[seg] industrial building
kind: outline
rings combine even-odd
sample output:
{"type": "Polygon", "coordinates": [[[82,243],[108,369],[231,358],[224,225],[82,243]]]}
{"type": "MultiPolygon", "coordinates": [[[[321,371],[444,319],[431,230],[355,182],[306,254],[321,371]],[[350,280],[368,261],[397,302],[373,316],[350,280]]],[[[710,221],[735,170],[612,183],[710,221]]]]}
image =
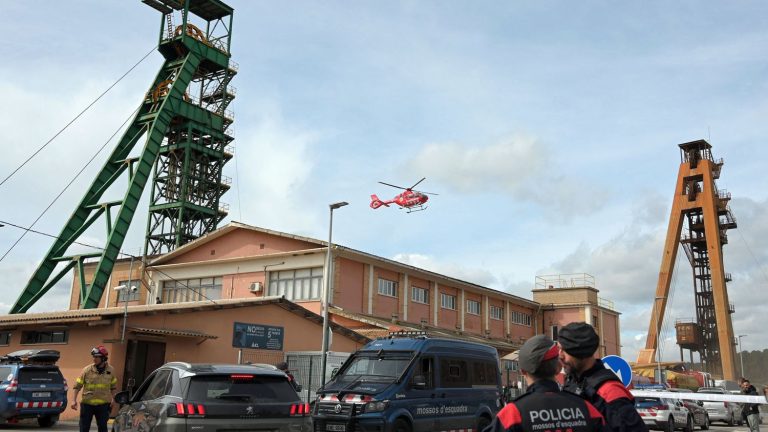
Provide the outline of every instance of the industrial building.
{"type": "MultiPolygon", "coordinates": [[[[167,361],[277,363],[297,353],[317,353],[321,350],[322,324],[320,297],[328,244],[324,241],[232,222],[171,252],[154,258],[145,266],[137,259],[118,260],[97,308],[82,309],[79,272],[75,272],[68,311],[0,316],[0,340],[6,352],[27,348],[52,348],[62,352],[60,367],[70,383],[89,359],[88,352],[93,345],[104,344],[112,354],[110,358],[122,388],[134,388],[156,367],[167,361]],[[238,344],[238,324],[279,332],[278,343],[271,346],[238,344]]],[[[330,352],[350,353],[372,338],[385,336],[394,331],[421,331],[432,337],[444,337],[475,341],[496,347],[501,357],[515,352],[526,339],[542,332],[556,337],[558,327],[572,321],[588,321],[597,328],[602,340],[598,355],[620,354],[619,314],[610,302],[600,298],[590,275],[568,275],[537,278],[531,300],[335,244],[333,248],[330,316],[332,334],[330,352]]],[[[514,362],[505,362],[505,380],[518,380],[514,362]]],[[[83,275],[88,284],[95,267],[86,263],[83,275]]],[[[319,382],[316,375],[312,383],[304,383],[308,391],[316,388],[319,382]]]]}

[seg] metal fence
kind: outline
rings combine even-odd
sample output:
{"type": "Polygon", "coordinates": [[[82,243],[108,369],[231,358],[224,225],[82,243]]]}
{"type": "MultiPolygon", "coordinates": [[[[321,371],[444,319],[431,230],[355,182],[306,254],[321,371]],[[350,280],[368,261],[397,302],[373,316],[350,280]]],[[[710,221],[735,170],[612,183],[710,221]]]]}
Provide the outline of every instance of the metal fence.
{"type": "MultiPolygon", "coordinates": [[[[317,390],[322,386],[321,373],[321,352],[289,352],[286,356],[289,370],[294,376],[297,381],[302,387],[302,391],[301,395],[305,402],[310,402],[314,400],[317,390]]],[[[326,381],[329,380],[334,370],[338,368],[349,357],[349,353],[328,352],[326,375],[326,381]]]]}
{"type": "MultiPolygon", "coordinates": [[[[281,362],[287,362],[289,371],[294,377],[297,383],[303,386],[300,395],[305,402],[312,402],[316,397],[316,392],[321,386],[321,355],[319,351],[301,352],[291,352],[264,350],[241,349],[239,356],[240,364],[265,364],[276,365],[281,362]]],[[[329,352],[327,361],[326,380],[329,380],[335,369],[341,366],[345,360],[349,357],[350,353],[329,352]]]]}

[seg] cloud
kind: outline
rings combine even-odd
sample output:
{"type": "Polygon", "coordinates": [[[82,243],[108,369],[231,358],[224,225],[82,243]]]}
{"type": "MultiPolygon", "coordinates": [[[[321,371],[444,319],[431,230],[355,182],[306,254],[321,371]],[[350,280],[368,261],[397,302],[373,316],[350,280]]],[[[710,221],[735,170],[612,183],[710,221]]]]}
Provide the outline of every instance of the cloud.
{"type": "Polygon", "coordinates": [[[293,232],[312,229],[315,224],[313,213],[305,211],[308,181],[313,176],[314,166],[312,155],[314,150],[313,145],[320,139],[318,134],[287,122],[277,107],[262,107],[250,113],[248,119],[240,119],[241,123],[249,126],[237,129],[239,138],[235,141],[237,161],[232,161],[227,165],[228,173],[236,177],[232,190],[223,199],[229,201],[232,209],[229,216],[234,220],[239,220],[277,229],[289,229],[293,232]],[[242,205],[242,209],[238,211],[238,199],[242,205]]]}
{"type": "MultiPolygon", "coordinates": [[[[668,215],[668,209],[655,204],[661,202],[656,195],[647,195],[630,212],[633,216],[622,231],[607,241],[593,248],[582,242],[571,252],[548,267],[546,273],[572,273],[585,272],[594,275],[601,296],[614,301],[621,314],[623,353],[627,358],[634,359],[638,350],[644,346],[657,283],[661,256],[666,234],[667,216],[660,220],[656,218],[663,214],[668,215]]],[[[740,228],[728,232],[729,243],[723,247],[725,271],[734,273],[734,281],[728,284],[729,301],[735,305],[736,312],[732,317],[735,334],[750,334],[743,340],[745,349],[768,346],[768,337],[763,330],[764,305],[768,303],[768,291],[760,288],[768,285],[765,264],[768,260],[768,252],[753,240],[768,237],[768,224],[763,216],[768,210],[768,200],[760,201],[742,198],[733,200],[731,207],[738,218],[740,228]]],[[[666,360],[675,360],[679,351],[674,340],[674,320],[695,317],[694,289],[689,262],[681,249],[678,253],[665,320],[663,338],[667,340],[663,348],[666,360]]]]}
{"type": "Polygon", "coordinates": [[[474,146],[457,143],[431,143],[423,146],[417,154],[405,164],[405,170],[433,179],[458,193],[465,194],[503,193],[513,199],[535,204],[548,210],[545,214],[558,218],[569,218],[575,214],[584,214],[595,210],[606,191],[575,174],[572,169],[554,157],[548,146],[529,136],[516,135],[486,146],[474,146]],[[584,199],[585,191],[589,191],[591,199],[584,199]]]}

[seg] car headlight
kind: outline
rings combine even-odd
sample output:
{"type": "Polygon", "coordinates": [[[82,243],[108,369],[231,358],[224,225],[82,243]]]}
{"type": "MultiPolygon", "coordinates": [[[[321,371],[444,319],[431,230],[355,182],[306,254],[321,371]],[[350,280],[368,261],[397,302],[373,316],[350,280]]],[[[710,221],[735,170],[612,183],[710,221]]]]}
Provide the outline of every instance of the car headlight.
{"type": "Polygon", "coordinates": [[[389,400],[385,400],[383,401],[374,401],[368,402],[365,406],[364,412],[368,413],[373,412],[379,412],[383,411],[387,408],[389,400]]]}

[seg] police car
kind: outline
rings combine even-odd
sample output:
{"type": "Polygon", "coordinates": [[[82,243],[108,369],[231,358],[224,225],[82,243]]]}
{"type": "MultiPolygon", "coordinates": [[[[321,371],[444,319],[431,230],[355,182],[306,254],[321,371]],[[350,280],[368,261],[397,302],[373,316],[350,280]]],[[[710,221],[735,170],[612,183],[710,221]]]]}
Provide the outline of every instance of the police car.
{"type": "Polygon", "coordinates": [[[67,408],[67,384],[56,363],[60,357],[60,352],[53,350],[44,350],[36,349],[16,351],[0,357],[0,418],[9,423],[14,423],[21,419],[35,418],[41,427],[48,428],[54,425],[58,421],[59,415],[67,408]]]}

